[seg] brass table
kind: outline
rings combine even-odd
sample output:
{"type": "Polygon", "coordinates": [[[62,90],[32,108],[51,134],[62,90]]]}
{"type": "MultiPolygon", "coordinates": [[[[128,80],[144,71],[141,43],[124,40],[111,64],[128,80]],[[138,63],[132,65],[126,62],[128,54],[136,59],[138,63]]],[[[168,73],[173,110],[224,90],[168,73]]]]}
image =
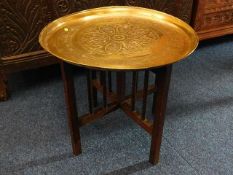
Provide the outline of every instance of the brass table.
{"type": "Polygon", "coordinates": [[[181,20],[167,14],[158,11],[137,7],[114,6],[92,9],[72,14],[58,19],[46,26],[41,33],[40,38],[40,42],[43,48],[61,60],[61,67],[64,84],[67,111],[73,149],[73,153],[77,155],[81,153],[81,146],[79,128],[96,120],[117,109],[121,109],[140,126],[152,136],[150,156],[150,162],[154,164],[158,163],[166,108],[167,99],[172,68],[172,64],[186,57],[194,51],[198,44],[198,37],[192,28],[181,20]],[[89,104],[89,110],[86,115],[78,117],[76,106],[73,77],[73,65],[84,67],[88,68],[87,79],[88,98],[89,104]],[[153,93],[153,102],[151,110],[153,116],[152,120],[148,118],[146,112],[148,95],[153,93]],[[125,90],[127,85],[125,76],[126,72],[132,72],[131,95],[126,95],[125,90]],[[138,71],[144,71],[144,85],[141,91],[138,87],[138,71]],[[116,72],[116,91],[113,90],[112,76],[112,72],[116,72]],[[142,100],[142,107],[140,113],[135,107],[136,100],[142,100]],[[97,97],[97,93],[101,93],[103,98],[103,105],[98,105],[97,97]],[[155,74],[155,82],[149,85],[149,74],[155,74]]]}

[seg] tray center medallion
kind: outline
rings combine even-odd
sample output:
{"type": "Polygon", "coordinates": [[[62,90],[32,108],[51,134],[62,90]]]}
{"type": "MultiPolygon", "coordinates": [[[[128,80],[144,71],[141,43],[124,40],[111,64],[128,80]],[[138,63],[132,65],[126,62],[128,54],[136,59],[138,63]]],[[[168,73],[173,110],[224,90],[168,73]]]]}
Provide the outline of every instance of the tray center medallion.
{"type": "Polygon", "coordinates": [[[105,21],[101,23],[97,23],[94,25],[87,26],[80,30],[76,35],[75,40],[79,43],[77,44],[84,49],[87,54],[86,56],[94,55],[97,56],[105,57],[111,56],[111,58],[118,57],[128,57],[150,55],[153,42],[154,42],[162,37],[162,32],[158,31],[153,23],[149,21],[143,21],[139,20],[137,21],[133,20],[117,19],[118,23],[114,19],[110,21],[105,21]]]}

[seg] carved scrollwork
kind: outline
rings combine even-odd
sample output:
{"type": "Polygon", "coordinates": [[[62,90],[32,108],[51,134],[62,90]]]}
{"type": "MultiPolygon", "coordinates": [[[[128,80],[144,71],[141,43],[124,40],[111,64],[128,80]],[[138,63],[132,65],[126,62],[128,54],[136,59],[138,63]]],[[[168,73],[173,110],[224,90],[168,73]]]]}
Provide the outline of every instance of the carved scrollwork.
{"type": "Polygon", "coordinates": [[[73,12],[74,11],[75,11],[74,7],[74,3],[69,1],[70,0],[54,0],[52,4],[52,6],[55,17],[56,18],[60,17],[73,12]]]}
{"type": "Polygon", "coordinates": [[[38,42],[38,36],[40,31],[47,22],[49,18],[47,12],[47,8],[44,0],[33,1],[31,0],[12,1],[10,0],[0,0],[0,14],[1,18],[0,23],[1,28],[0,39],[2,50],[2,56],[7,56],[19,54],[37,50],[40,48],[38,42]]]}
{"type": "Polygon", "coordinates": [[[233,0],[204,0],[206,1],[201,1],[199,4],[198,13],[197,11],[198,17],[195,22],[195,29],[198,31],[211,29],[214,27],[221,27],[233,24],[233,0]]]}
{"type": "Polygon", "coordinates": [[[55,18],[57,18],[61,16],[63,16],[70,13],[87,9],[92,8],[104,6],[113,5],[120,5],[122,4],[118,2],[120,1],[114,0],[71,0],[73,1],[67,0],[53,0],[52,7],[54,15],[55,13],[55,18]]]}
{"type": "Polygon", "coordinates": [[[143,7],[150,8],[165,12],[169,14],[171,14],[178,17],[179,18],[188,22],[190,21],[190,19],[192,8],[192,4],[193,0],[172,0],[174,1],[166,0],[129,0],[125,0],[125,5],[139,6],[143,7]]]}
{"type": "Polygon", "coordinates": [[[176,0],[171,3],[169,7],[170,7],[171,10],[173,6],[173,12],[172,10],[171,14],[187,22],[188,23],[190,23],[191,18],[192,14],[193,0],[176,0]]]}
{"type": "Polygon", "coordinates": [[[224,5],[222,6],[226,5],[230,5],[228,4],[233,3],[233,0],[205,0],[206,4],[206,7],[216,6],[215,7],[219,5],[224,5]]]}
{"type": "Polygon", "coordinates": [[[202,27],[202,28],[206,28],[206,27],[222,25],[229,24],[233,24],[233,10],[229,11],[217,12],[213,14],[208,14],[204,15],[203,20],[204,21],[202,27]]]}
{"type": "Polygon", "coordinates": [[[120,5],[124,5],[121,2],[121,0],[75,0],[75,9],[79,11],[82,10],[86,9],[99,7],[106,6],[120,5]]]}
{"type": "Polygon", "coordinates": [[[126,0],[125,3],[125,5],[138,6],[144,7],[145,5],[145,1],[131,0],[126,0]]]}

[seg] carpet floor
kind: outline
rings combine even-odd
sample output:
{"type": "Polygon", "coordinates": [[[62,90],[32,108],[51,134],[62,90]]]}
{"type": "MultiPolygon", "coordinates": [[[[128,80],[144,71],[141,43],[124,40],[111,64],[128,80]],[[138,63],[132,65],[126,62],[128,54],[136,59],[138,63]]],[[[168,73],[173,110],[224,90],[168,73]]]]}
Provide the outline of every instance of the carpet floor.
{"type": "MultiPolygon", "coordinates": [[[[81,129],[82,152],[80,156],[74,157],[72,153],[64,103],[63,85],[58,66],[54,66],[36,70],[18,73],[11,76],[9,82],[11,97],[7,102],[0,102],[0,175],[95,175],[99,174],[106,175],[121,175],[125,174],[142,175],[233,175],[233,41],[233,36],[227,36],[213,40],[202,42],[196,52],[187,59],[174,65],[169,95],[161,152],[161,160],[157,166],[152,166],[148,161],[150,142],[150,137],[120,110],[110,114],[105,118],[98,121],[81,129]]],[[[82,99],[86,98],[86,93],[81,93],[85,79],[82,73],[77,71],[74,83],[79,86],[77,98],[82,99]]],[[[81,109],[87,109],[87,103],[80,101],[81,109]]]]}

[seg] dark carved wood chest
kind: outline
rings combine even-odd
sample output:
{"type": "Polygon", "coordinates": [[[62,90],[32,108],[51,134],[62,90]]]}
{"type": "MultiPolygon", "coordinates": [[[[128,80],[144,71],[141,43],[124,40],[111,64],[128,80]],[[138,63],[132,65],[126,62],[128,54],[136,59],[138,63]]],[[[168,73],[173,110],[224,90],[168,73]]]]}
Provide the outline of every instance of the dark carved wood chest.
{"type": "Polygon", "coordinates": [[[42,28],[51,21],[61,16],[74,12],[95,7],[115,5],[125,5],[140,6],[160,10],[176,16],[188,22],[189,22],[192,10],[192,6],[193,0],[19,0],[1,0],[0,3],[0,99],[7,99],[6,74],[22,70],[34,68],[56,63],[58,61],[40,48],[38,41],[38,36],[42,28]]]}
{"type": "Polygon", "coordinates": [[[195,30],[197,31],[199,36],[201,40],[215,37],[233,33],[233,0],[196,0],[195,3],[194,18],[193,25],[195,30]]]}

